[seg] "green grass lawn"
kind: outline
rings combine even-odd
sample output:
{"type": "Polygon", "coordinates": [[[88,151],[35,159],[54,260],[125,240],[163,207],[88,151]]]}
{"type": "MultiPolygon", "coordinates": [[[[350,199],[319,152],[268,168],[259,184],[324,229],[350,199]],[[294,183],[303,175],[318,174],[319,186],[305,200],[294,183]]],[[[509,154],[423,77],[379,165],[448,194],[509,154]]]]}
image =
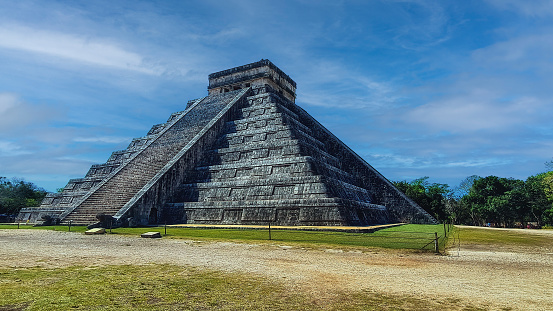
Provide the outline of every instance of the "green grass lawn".
{"type": "MultiPolygon", "coordinates": [[[[19,228],[17,224],[0,224],[0,229],[19,229],[17,228],[24,229],[45,230],[70,231],[69,230],[68,226],[37,226],[35,227],[31,225],[21,224],[20,223],[19,228]]],[[[71,231],[74,232],[84,232],[87,230],[86,226],[71,226],[71,231]]]]}
{"type": "MultiPolygon", "coordinates": [[[[86,267],[78,266],[56,269],[32,268],[0,269],[0,311],[15,310],[320,310],[485,310],[475,306],[469,305],[458,299],[445,299],[390,295],[362,290],[354,292],[335,292],[326,296],[314,295],[288,287],[281,281],[270,280],[248,274],[231,273],[188,267],[151,264],[153,265],[86,267]]],[[[418,249],[420,236],[432,238],[435,232],[443,236],[443,225],[404,225],[366,234],[354,233],[272,230],[272,241],[268,241],[268,230],[197,229],[168,227],[167,238],[192,239],[196,240],[294,244],[315,247],[377,247],[418,249]]],[[[460,237],[463,244],[523,246],[540,246],[553,244],[553,237],[524,234],[516,231],[490,230],[479,228],[456,228],[448,233],[449,237],[460,237]]],[[[130,235],[135,236],[148,231],[164,231],[163,227],[149,228],[120,228],[112,230],[112,234],[130,235]]],[[[68,231],[68,226],[33,227],[21,226],[26,229],[68,231]]],[[[18,225],[0,225],[0,229],[16,229],[18,225]]],[[[86,227],[72,227],[72,231],[82,233],[86,227]]]]}
{"type": "Polygon", "coordinates": [[[191,310],[480,310],[473,307],[464,305],[457,300],[435,299],[387,295],[364,291],[349,293],[339,292],[329,296],[311,295],[286,287],[281,283],[249,275],[221,272],[195,268],[166,265],[154,265],[132,266],[119,266],[93,267],[73,267],[51,270],[38,268],[18,269],[0,269],[0,310],[191,310]]]}
{"type": "MultiPolygon", "coordinates": [[[[455,228],[459,232],[454,234],[460,238],[461,244],[468,245],[489,245],[513,247],[551,247],[553,244],[553,235],[546,235],[528,234],[518,231],[502,230],[498,230],[475,227],[455,228]]],[[[524,229],[531,233],[536,233],[540,230],[550,230],[548,229],[524,229]]]]}
{"type": "MultiPolygon", "coordinates": [[[[443,225],[421,225],[409,224],[401,226],[389,228],[370,233],[323,232],[317,231],[271,230],[271,242],[269,236],[268,230],[238,229],[204,229],[167,227],[167,238],[196,239],[200,240],[269,243],[293,243],[304,246],[323,247],[375,247],[397,249],[424,250],[433,251],[434,246],[431,242],[436,231],[440,239],[440,251],[453,241],[452,237],[460,238],[463,245],[502,245],[512,247],[523,246],[530,246],[547,247],[553,244],[553,236],[526,234],[517,231],[501,230],[492,230],[476,227],[453,227],[448,234],[448,240],[443,239],[444,233],[443,225]]],[[[164,234],[164,227],[149,227],[145,228],[118,228],[112,230],[112,234],[132,235],[136,236],[148,231],[158,231],[164,234]]],[[[36,227],[21,225],[21,228],[44,230],[68,231],[68,226],[54,226],[36,227]]],[[[87,231],[86,227],[80,226],[73,226],[70,231],[79,232],[87,231]]],[[[0,225],[0,229],[15,229],[18,225],[0,225]]],[[[532,229],[527,229],[529,233],[538,231],[532,229]]]]}
{"type": "MultiPolygon", "coordinates": [[[[417,225],[409,224],[380,230],[373,233],[359,233],[316,231],[280,230],[271,229],[271,243],[291,243],[309,247],[374,247],[396,249],[404,249],[430,251],[434,250],[434,239],[436,231],[439,237],[440,250],[443,250],[446,243],[443,225],[417,225]]],[[[268,230],[250,229],[214,229],[167,227],[167,238],[196,239],[203,240],[266,243],[270,240],[268,230]]],[[[165,227],[149,227],[145,228],[119,228],[111,230],[111,234],[136,235],[149,231],[158,231],[165,234],[165,227]]],[[[20,226],[22,228],[28,228],[48,230],[68,231],[68,226],[46,226],[42,227],[20,226]]],[[[70,231],[79,232],[87,231],[85,226],[72,226],[70,231]]],[[[0,229],[18,227],[13,225],[1,225],[0,229]]]]}

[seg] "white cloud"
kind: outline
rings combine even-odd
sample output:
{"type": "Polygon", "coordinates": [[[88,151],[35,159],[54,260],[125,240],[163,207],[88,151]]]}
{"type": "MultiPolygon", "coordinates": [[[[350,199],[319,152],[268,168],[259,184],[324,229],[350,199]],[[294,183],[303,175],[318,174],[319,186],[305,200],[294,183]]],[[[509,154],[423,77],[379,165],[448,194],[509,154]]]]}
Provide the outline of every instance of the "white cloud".
{"type": "Polygon", "coordinates": [[[48,120],[53,114],[53,110],[43,106],[30,104],[21,100],[16,94],[10,93],[0,93],[0,138],[4,133],[20,131],[30,124],[35,123],[40,120],[48,120]]]}
{"type": "Polygon", "coordinates": [[[431,157],[412,157],[405,155],[389,153],[390,154],[371,154],[366,156],[366,158],[370,158],[373,163],[377,162],[379,167],[421,169],[458,168],[487,167],[490,166],[502,165],[510,163],[509,160],[496,158],[470,158],[461,160],[453,159],[450,157],[435,156],[431,157]]]}
{"type": "Polygon", "coordinates": [[[401,26],[395,28],[394,42],[403,48],[413,50],[419,50],[437,45],[450,39],[451,23],[451,18],[444,9],[443,4],[438,1],[404,0],[394,0],[393,2],[401,4],[394,9],[401,10],[401,14],[397,15],[401,22],[401,26]]]}
{"type": "Polygon", "coordinates": [[[77,137],[72,140],[76,142],[96,143],[100,143],[117,144],[125,142],[129,142],[130,143],[132,139],[128,137],[106,136],[102,136],[98,137],[77,137]]]}
{"type": "Polygon", "coordinates": [[[553,15],[553,2],[549,0],[533,0],[529,1],[521,0],[487,0],[487,2],[501,9],[505,10],[509,10],[529,16],[538,16],[543,17],[553,15]]]}
{"type": "Polygon", "coordinates": [[[485,90],[473,90],[464,96],[455,97],[447,100],[434,102],[417,107],[405,114],[402,118],[405,122],[420,124],[436,131],[461,132],[471,132],[485,130],[494,130],[498,131],[515,127],[519,125],[527,123],[534,119],[539,111],[540,102],[533,98],[522,98],[511,101],[501,101],[500,98],[494,98],[485,90]]]}
{"type": "Polygon", "coordinates": [[[0,156],[15,156],[27,154],[30,154],[31,152],[25,150],[20,146],[12,142],[8,141],[0,141],[0,156]]]}
{"type": "Polygon", "coordinates": [[[467,159],[462,161],[447,162],[440,165],[436,165],[432,164],[430,167],[440,168],[441,167],[448,168],[446,167],[454,168],[458,167],[462,168],[479,167],[484,167],[502,165],[506,165],[512,162],[505,159],[487,158],[475,158],[471,159],[467,159]]]}
{"type": "Polygon", "coordinates": [[[0,93],[0,115],[4,115],[5,114],[10,110],[14,108],[17,105],[18,99],[16,95],[9,93],[0,93]]]}
{"type": "Polygon", "coordinates": [[[550,57],[553,53],[553,35],[548,34],[534,33],[505,40],[474,51],[459,73],[433,85],[426,85],[423,91],[427,93],[441,94],[439,98],[409,110],[399,112],[401,121],[437,132],[442,131],[467,134],[482,131],[486,133],[502,131],[506,136],[516,137],[526,128],[539,127],[550,122],[546,117],[552,113],[550,84],[553,80],[550,73],[553,68],[550,57]]]}
{"type": "Polygon", "coordinates": [[[398,96],[394,94],[394,88],[389,82],[381,81],[351,70],[336,62],[324,60],[312,64],[307,71],[303,72],[299,79],[303,82],[298,96],[298,100],[303,103],[313,106],[330,107],[336,107],[354,109],[365,109],[374,110],[390,104],[398,100],[398,96]]]}
{"type": "Polygon", "coordinates": [[[160,74],[159,70],[145,64],[144,57],[136,53],[127,51],[106,39],[98,38],[93,38],[81,35],[64,33],[32,28],[11,24],[0,25],[0,47],[62,58],[94,65],[114,68],[135,71],[143,73],[156,75],[160,74]]]}
{"type": "Polygon", "coordinates": [[[530,69],[540,71],[547,71],[549,73],[553,67],[551,60],[551,56],[553,53],[553,35],[549,33],[542,34],[538,33],[527,34],[496,43],[481,49],[474,51],[472,55],[477,64],[485,68],[492,68],[496,70],[525,70],[530,69]]]}

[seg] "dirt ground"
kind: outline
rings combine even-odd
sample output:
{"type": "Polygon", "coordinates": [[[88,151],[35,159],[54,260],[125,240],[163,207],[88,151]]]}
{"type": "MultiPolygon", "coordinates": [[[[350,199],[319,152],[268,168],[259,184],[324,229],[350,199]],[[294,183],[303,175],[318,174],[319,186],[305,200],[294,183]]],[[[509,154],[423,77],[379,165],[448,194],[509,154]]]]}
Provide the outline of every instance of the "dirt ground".
{"type": "MultiPolygon", "coordinates": [[[[288,245],[209,242],[169,239],[146,239],[114,235],[91,236],[77,233],[22,229],[18,230],[0,230],[0,268],[34,267],[38,266],[52,268],[73,265],[106,265],[163,263],[178,265],[188,265],[220,270],[251,273],[277,280],[293,288],[324,298],[341,291],[366,291],[384,294],[403,295],[420,298],[458,300],[475,306],[492,310],[512,309],[517,310],[553,310],[553,248],[527,249],[489,249],[476,245],[450,249],[448,255],[440,255],[381,250],[309,249],[288,245]]],[[[524,233],[533,234],[529,229],[524,233]]]]}

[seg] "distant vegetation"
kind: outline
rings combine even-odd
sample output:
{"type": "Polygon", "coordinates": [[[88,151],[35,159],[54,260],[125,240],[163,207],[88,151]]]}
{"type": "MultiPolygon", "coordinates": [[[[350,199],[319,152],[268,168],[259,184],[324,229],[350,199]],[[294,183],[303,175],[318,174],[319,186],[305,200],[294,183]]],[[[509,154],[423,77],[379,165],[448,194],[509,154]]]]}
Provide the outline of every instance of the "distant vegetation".
{"type": "MultiPolygon", "coordinates": [[[[480,177],[475,175],[468,177],[456,188],[450,188],[447,184],[429,183],[427,176],[410,182],[405,181],[393,182],[397,187],[428,212],[441,221],[450,221],[457,224],[480,225],[487,225],[501,227],[517,227],[553,225],[553,171],[549,171],[528,177],[525,181],[511,178],[503,178],[495,176],[480,177]]],[[[551,165],[547,165],[550,170],[551,165]]]]}
{"type": "Polygon", "coordinates": [[[8,179],[5,177],[0,177],[0,214],[13,215],[17,214],[21,208],[38,206],[47,193],[44,189],[37,186],[30,182],[27,182],[22,179],[16,178],[8,179]]]}

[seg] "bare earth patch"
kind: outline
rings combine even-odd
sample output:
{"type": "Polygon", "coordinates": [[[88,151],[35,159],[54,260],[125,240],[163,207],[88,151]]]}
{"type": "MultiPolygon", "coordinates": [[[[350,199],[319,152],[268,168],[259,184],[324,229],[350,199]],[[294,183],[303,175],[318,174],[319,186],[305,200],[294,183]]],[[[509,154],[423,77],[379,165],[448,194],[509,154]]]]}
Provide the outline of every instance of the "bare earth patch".
{"type": "Polygon", "coordinates": [[[277,280],[294,289],[302,290],[320,299],[331,298],[334,294],[344,291],[360,292],[365,291],[383,294],[401,295],[426,299],[458,300],[466,304],[493,310],[511,309],[516,310],[553,310],[553,249],[547,249],[523,253],[516,250],[491,250],[475,246],[451,250],[450,255],[440,256],[424,253],[403,253],[398,251],[374,250],[363,251],[331,249],[307,249],[286,245],[261,245],[221,242],[205,242],[169,239],[146,239],[114,235],[88,236],[83,234],[54,231],[21,229],[17,230],[0,230],[0,268],[44,267],[48,268],[65,267],[73,265],[92,266],[131,264],[135,265],[157,263],[203,267],[226,271],[251,273],[277,280]]]}

